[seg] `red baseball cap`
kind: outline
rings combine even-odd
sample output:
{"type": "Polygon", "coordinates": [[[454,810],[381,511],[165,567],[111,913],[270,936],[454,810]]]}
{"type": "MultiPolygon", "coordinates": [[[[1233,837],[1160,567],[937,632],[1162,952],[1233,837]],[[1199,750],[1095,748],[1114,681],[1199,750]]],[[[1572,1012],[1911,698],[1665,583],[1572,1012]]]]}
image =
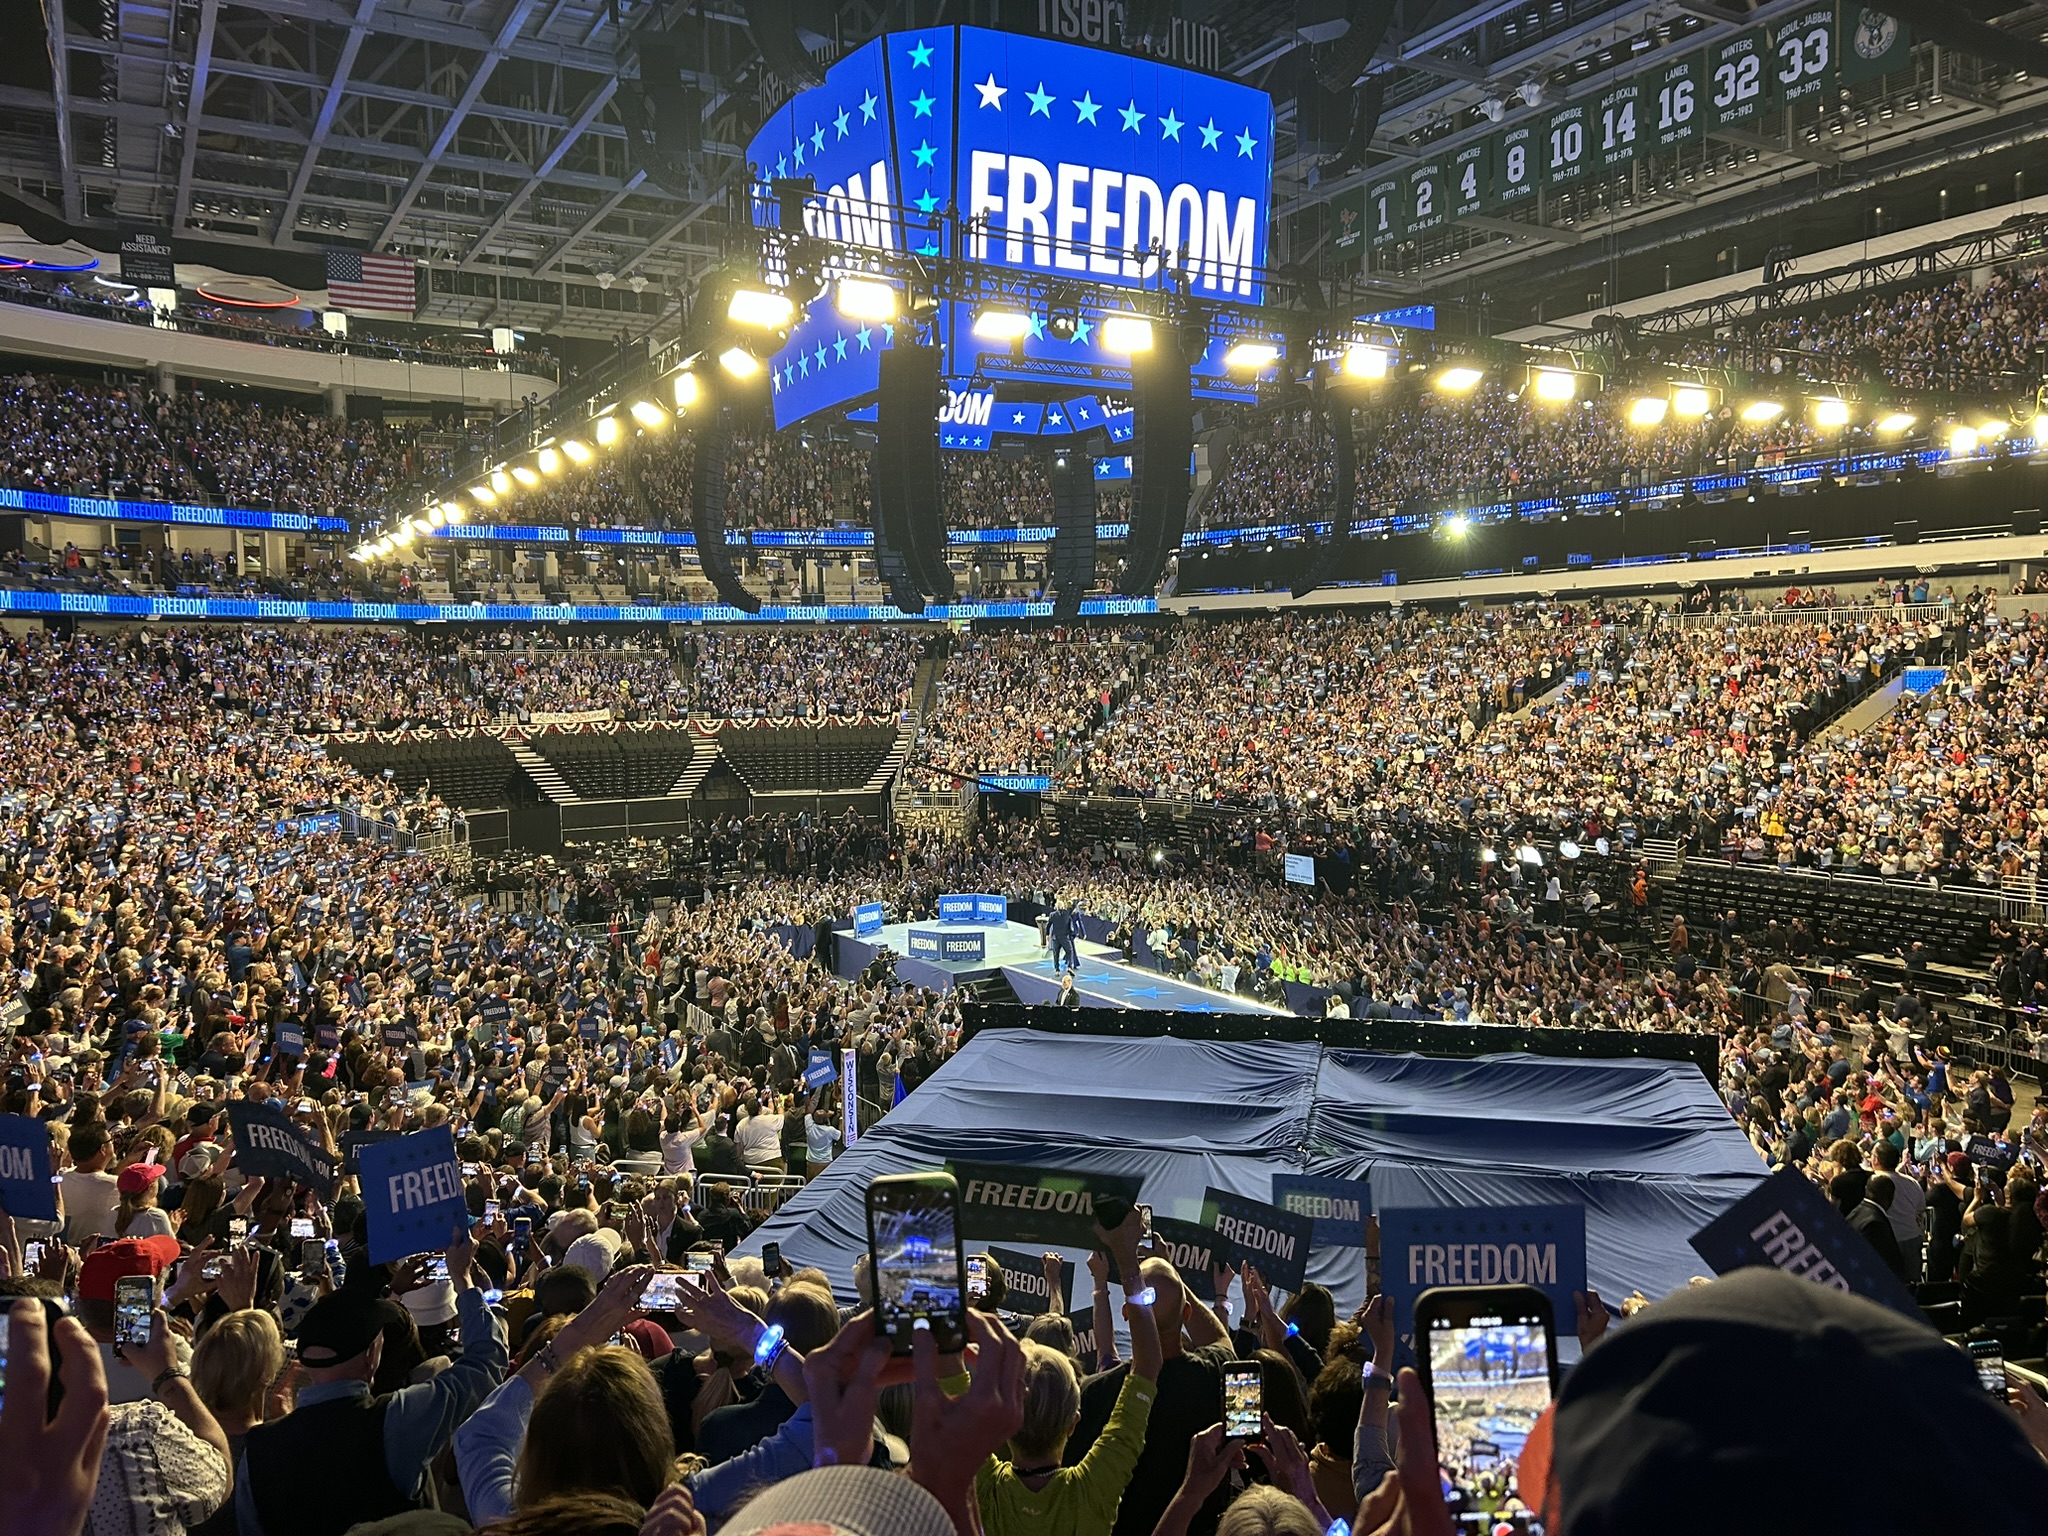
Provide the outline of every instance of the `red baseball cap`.
{"type": "Polygon", "coordinates": [[[118,1176],[117,1185],[119,1193],[127,1195],[139,1194],[148,1190],[155,1181],[165,1177],[168,1168],[160,1164],[148,1163],[134,1163],[123,1168],[118,1176]]]}
{"type": "Polygon", "coordinates": [[[182,1246],[174,1236],[156,1235],[142,1238],[125,1238],[102,1244],[85,1260],[80,1275],[77,1294],[80,1300],[114,1301],[116,1281],[122,1277],[140,1275],[155,1278],[179,1258],[182,1246]]]}

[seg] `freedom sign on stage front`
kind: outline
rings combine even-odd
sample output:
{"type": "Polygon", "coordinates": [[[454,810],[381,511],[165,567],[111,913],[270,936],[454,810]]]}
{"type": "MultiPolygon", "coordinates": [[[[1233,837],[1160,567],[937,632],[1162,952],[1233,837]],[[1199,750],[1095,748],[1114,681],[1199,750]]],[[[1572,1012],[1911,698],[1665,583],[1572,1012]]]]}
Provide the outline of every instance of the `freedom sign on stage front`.
{"type": "Polygon", "coordinates": [[[1396,1333],[1405,1339],[1412,1335],[1414,1298],[1432,1287],[1526,1285],[1548,1294],[1560,1331],[1569,1331],[1577,1308],[1572,1292],[1586,1289],[1584,1209],[1576,1205],[1395,1208],[1379,1212],[1383,1289],[1394,1300],[1396,1333]]]}

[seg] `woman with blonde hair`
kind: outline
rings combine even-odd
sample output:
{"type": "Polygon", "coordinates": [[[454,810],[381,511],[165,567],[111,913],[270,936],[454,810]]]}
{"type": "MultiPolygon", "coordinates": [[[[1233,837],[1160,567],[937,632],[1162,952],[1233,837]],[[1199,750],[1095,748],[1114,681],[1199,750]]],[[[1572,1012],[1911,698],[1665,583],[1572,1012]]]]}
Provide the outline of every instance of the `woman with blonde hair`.
{"type": "MultiPolygon", "coordinates": [[[[289,1412],[289,1402],[273,1402],[273,1391],[280,1386],[286,1363],[283,1339],[276,1317],[264,1310],[246,1309],[229,1313],[198,1339],[191,1358],[192,1387],[213,1414],[228,1440],[230,1466],[240,1466],[247,1432],[267,1419],[272,1409],[289,1412]]],[[[207,1521],[193,1529],[192,1536],[232,1536],[237,1528],[235,1506],[231,1499],[207,1521]]]]}

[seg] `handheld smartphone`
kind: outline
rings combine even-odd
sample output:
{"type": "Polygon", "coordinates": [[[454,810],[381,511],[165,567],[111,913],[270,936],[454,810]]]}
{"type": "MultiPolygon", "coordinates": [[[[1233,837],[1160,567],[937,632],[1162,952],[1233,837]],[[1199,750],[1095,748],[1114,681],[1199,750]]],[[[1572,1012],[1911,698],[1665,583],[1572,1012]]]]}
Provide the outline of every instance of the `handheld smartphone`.
{"type": "Polygon", "coordinates": [[[26,1273],[33,1274],[39,1271],[46,1249],[42,1241],[27,1241],[23,1248],[23,1266],[26,1273]]]}
{"type": "Polygon", "coordinates": [[[1246,1441],[1259,1441],[1263,1434],[1263,1391],[1262,1368],[1256,1363],[1226,1365],[1223,1372],[1224,1425],[1227,1438],[1246,1441]]]}
{"type": "Polygon", "coordinates": [[[1555,1322],[1548,1297],[1532,1287],[1438,1287],[1422,1292],[1415,1304],[1416,1345],[1424,1388],[1429,1397],[1441,1475],[1447,1492],[1447,1506],[1459,1531],[1489,1531],[1498,1521],[1528,1514],[1515,1483],[1516,1465],[1529,1433],[1550,1402],[1556,1386],[1555,1322]]]}
{"type": "Polygon", "coordinates": [[[445,1255],[436,1254],[429,1260],[424,1273],[428,1283],[450,1280],[450,1276],[445,1255]]]}
{"type": "Polygon", "coordinates": [[[220,1254],[210,1254],[202,1260],[200,1273],[203,1279],[216,1280],[224,1273],[226,1257],[220,1254]]]}
{"type": "Polygon", "coordinates": [[[246,1217],[238,1216],[231,1216],[228,1221],[229,1236],[234,1243],[240,1244],[248,1237],[248,1221],[246,1217]]]}
{"type": "Polygon", "coordinates": [[[763,1244],[760,1257],[764,1268],[771,1280],[779,1276],[782,1265],[782,1259],[779,1242],[770,1241],[763,1244]]]}
{"type": "Polygon", "coordinates": [[[116,1345],[145,1346],[151,1341],[153,1321],[152,1314],[157,1302],[157,1284],[151,1276],[121,1276],[116,1280],[114,1338],[116,1345]]]}
{"type": "Polygon", "coordinates": [[[1992,1394],[2002,1403],[2006,1400],[2007,1386],[2002,1341],[1995,1339],[1969,1339],[1965,1347],[1975,1369],[1979,1385],[1992,1394]]]}
{"type": "Polygon", "coordinates": [[[989,1289],[986,1268],[986,1259],[981,1255],[969,1255],[966,1261],[967,1293],[970,1301],[981,1301],[986,1299],[989,1289]]]}
{"type": "Polygon", "coordinates": [[[494,1224],[501,1219],[501,1204],[498,1200],[492,1199],[485,1202],[483,1219],[486,1224],[494,1224]]]}
{"type": "Polygon", "coordinates": [[[707,1249],[691,1249],[684,1254],[684,1273],[695,1275],[713,1273],[716,1255],[707,1249]]]}
{"type": "Polygon", "coordinates": [[[675,1313],[681,1305],[680,1285],[681,1281],[677,1271],[663,1270],[651,1275],[637,1303],[639,1311],[653,1313],[675,1313]]]}
{"type": "Polygon", "coordinates": [[[529,1246],[532,1227],[531,1218],[522,1216],[515,1220],[513,1230],[513,1244],[518,1251],[523,1254],[529,1246]]]}
{"type": "Polygon", "coordinates": [[[1106,1232],[1112,1232],[1122,1225],[1132,1207],[1131,1202],[1119,1195],[1103,1193],[1094,1195],[1091,1202],[1095,1221],[1106,1232]]]}
{"type": "Polygon", "coordinates": [[[890,1341],[893,1354],[910,1354],[914,1332],[928,1329],[940,1353],[956,1353],[965,1347],[966,1272],[959,1241],[959,1188],[952,1176],[943,1172],[886,1176],[874,1179],[867,1189],[866,1210],[870,1263],[876,1291],[876,1324],[878,1335],[890,1341]]]}
{"type": "Polygon", "coordinates": [[[308,1237],[301,1240],[301,1253],[300,1268],[302,1273],[315,1273],[325,1268],[326,1252],[324,1243],[320,1239],[308,1237]]]}
{"type": "Polygon", "coordinates": [[[290,1219],[289,1234],[294,1239],[309,1239],[315,1236],[313,1219],[304,1217],[295,1217],[290,1219]]]}

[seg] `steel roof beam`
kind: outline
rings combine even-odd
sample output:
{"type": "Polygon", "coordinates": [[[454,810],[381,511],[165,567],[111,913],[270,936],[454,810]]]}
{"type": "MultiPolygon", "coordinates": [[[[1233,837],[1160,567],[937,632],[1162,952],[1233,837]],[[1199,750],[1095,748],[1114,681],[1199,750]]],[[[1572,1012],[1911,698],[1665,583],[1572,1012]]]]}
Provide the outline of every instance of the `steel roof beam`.
{"type": "Polygon", "coordinates": [[[463,271],[474,266],[492,239],[506,227],[517,212],[545,180],[556,173],[561,161],[586,128],[598,118],[617,90],[618,80],[614,75],[591,93],[576,117],[524,183],[507,201],[497,218],[474,243],[458,264],[463,271]]]}
{"type": "Polygon", "coordinates": [[[308,186],[346,91],[348,78],[368,31],[369,22],[379,0],[358,0],[358,4],[292,185],[273,231],[273,239],[289,238],[294,216],[308,186]]]}
{"type": "Polygon", "coordinates": [[[64,216],[67,223],[78,224],[83,217],[82,200],[72,133],[68,48],[63,0],[42,0],[46,16],[47,44],[53,75],[52,100],[56,117],[56,131],[64,216]]]}
{"type": "Polygon", "coordinates": [[[203,0],[193,67],[180,144],[180,165],[172,209],[173,231],[182,232],[186,227],[204,99],[210,78],[214,39],[220,0],[203,0]]]}

